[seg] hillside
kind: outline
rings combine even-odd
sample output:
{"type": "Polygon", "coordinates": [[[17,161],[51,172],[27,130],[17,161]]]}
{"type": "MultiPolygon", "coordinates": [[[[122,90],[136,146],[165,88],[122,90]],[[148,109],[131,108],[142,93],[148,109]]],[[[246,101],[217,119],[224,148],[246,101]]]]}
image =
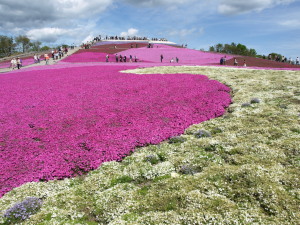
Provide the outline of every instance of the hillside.
{"type": "Polygon", "coordinates": [[[115,46],[101,46],[81,51],[54,65],[26,68],[19,71],[0,74],[2,110],[0,116],[1,188],[3,195],[0,199],[0,223],[9,224],[9,220],[17,219],[10,212],[17,209],[16,203],[24,206],[24,199],[34,197],[42,201],[32,213],[25,212],[28,218],[20,224],[219,224],[297,224],[300,220],[299,144],[300,132],[300,69],[280,63],[247,58],[247,68],[229,66],[233,56],[228,56],[227,66],[217,65],[221,55],[155,44],[151,49],[141,46],[137,48],[117,45],[118,55],[136,55],[140,61],[136,63],[114,62],[115,46]],[[179,63],[170,63],[168,58],[179,57],[179,63]],[[102,57],[109,53],[111,57],[107,64],[102,57]],[[160,54],[164,55],[166,62],[160,63],[160,54]]]}

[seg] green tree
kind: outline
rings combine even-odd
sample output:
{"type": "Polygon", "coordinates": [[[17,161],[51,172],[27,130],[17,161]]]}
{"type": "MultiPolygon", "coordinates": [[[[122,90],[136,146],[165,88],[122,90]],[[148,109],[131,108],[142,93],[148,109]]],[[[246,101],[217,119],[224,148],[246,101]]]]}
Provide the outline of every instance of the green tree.
{"type": "Polygon", "coordinates": [[[5,35],[0,35],[0,57],[5,57],[9,56],[13,53],[15,46],[15,44],[12,37],[4,36],[5,35]]]}
{"type": "Polygon", "coordinates": [[[51,49],[49,46],[44,46],[40,48],[40,51],[47,51],[51,49]]]}
{"type": "Polygon", "coordinates": [[[25,35],[20,35],[16,37],[15,40],[16,44],[21,46],[22,51],[23,53],[29,50],[30,44],[30,39],[25,35]]]}
{"type": "Polygon", "coordinates": [[[247,47],[246,46],[239,43],[236,47],[236,54],[241,55],[247,55],[247,47]]]}
{"type": "Polygon", "coordinates": [[[282,55],[277,53],[271,53],[268,55],[271,55],[271,59],[275,60],[277,56],[278,57],[281,59],[282,57],[282,55]]]}
{"type": "Polygon", "coordinates": [[[33,41],[35,42],[30,42],[29,46],[30,44],[30,50],[33,51],[39,51],[41,47],[39,46],[41,46],[41,42],[39,41],[33,41]]]}
{"type": "Polygon", "coordinates": [[[224,50],[223,44],[219,43],[216,45],[215,44],[215,48],[216,52],[223,52],[223,48],[224,50]]]}
{"type": "Polygon", "coordinates": [[[224,45],[220,43],[215,45],[216,46],[210,46],[209,51],[220,52],[220,53],[233,54],[239,55],[256,57],[257,53],[255,49],[249,49],[244,45],[239,43],[239,45],[233,42],[230,44],[224,44],[224,45]]]}
{"type": "Polygon", "coordinates": [[[257,56],[257,53],[255,49],[249,49],[249,56],[253,56],[253,57],[257,56]]]}
{"type": "Polygon", "coordinates": [[[210,46],[209,49],[210,52],[215,52],[215,50],[214,46],[210,46]]]}

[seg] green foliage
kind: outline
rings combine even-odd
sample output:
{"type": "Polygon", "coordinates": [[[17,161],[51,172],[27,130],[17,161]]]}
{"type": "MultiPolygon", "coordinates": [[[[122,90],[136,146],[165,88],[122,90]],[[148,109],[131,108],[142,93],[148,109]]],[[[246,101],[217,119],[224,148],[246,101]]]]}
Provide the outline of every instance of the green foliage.
{"type": "Polygon", "coordinates": [[[49,46],[44,46],[40,48],[40,51],[47,51],[51,49],[49,46]]]}
{"type": "Polygon", "coordinates": [[[31,43],[30,44],[30,39],[25,35],[20,35],[16,37],[15,40],[16,44],[20,46],[21,46],[21,48],[23,53],[29,50],[31,43]]]}
{"type": "Polygon", "coordinates": [[[115,186],[116,184],[123,183],[128,183],[133,181],[133,179],[131,177],[127,176],[122,176],[111,180],[111,186],[115,186]]]}
{"type": "Polygon", "coordinates": [[[32,41],[34,42],[30,42],[29,47],[30,45],[30,51],[40,51],[41,42],[39,41],[32,41]]]}
{"type": "Polygon", "coordinates": [[[209,51],[222,53],[239,55],[256,57],[257,53],[255,49],[249,49],[244,45],[239,43],[239,45],[233,42],[230,44],[223,44],[219,43],[214,46],[210,46],[209,49],[209,51]]]}
{"type": "Polygon", "coordinates": [[[298,128],[291,128],[291,130],[292,132],[300,134],[300,129],[298,128]]]}
{"type": "Polygon", "coordinates": [[[145,161],[149,162],[153,165],[157,164],[158,162],[159,164],[159,160],[160,161],[158,157],[154,155],[148,155],[147,157],[146,155],[145,161]]]}
{"type": "Polygon", "coordinates": [[[184,143],[187,139],[183,137],[179,136],[178,137],[174,137],[170,138],[168,142],[169,144],[178,143],[184,143]]]}
{"type": "Polygon", "coordinates": [[[0,35],[0,57],[5,57],[9,56],[13,53],[15,46],[15,45],[14,41],[12,37],[4,36],[5,35],[0,35]]]}

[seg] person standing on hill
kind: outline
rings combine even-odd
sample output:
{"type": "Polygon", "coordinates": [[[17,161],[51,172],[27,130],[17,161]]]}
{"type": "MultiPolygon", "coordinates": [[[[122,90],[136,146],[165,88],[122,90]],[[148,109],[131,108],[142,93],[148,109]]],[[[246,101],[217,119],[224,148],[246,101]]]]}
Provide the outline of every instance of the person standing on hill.
{"type": "Polygon", "coordinates": [[[163,55],[161,53],[160,58],[161,63],[163,60],[163,55]]]}
{"type": "Polygon", "coordinates": [[[45,62],[46,65],[50,64],[49,63],[49,58],[48,54],[44,54],[45,62]]]}
{"type": "Polygon", "coordinates": [[[299,57],[297,57],[296,60],[296,65],[299,65],[299,57]]]}
{"type": "Polygon", "coordinates": [[[37,63],[38,61],[37,56],[38,55],[34,54],[34,63],[37,63]]]}
{"type": "Polygon", "coordinates": [[[21,63],[22,65],[21,60],[18,56],[17,61],[17,68],[20,69],[21,67],[21,63]]]}
{"type": "Polygon", "coordinates": [[[107,53],[106,58],[106,62],[109,62],[109,55],[107,53]]]}
{"type": "Polygon", "coordinates": [[[17,62],[15,58],[14,57],[11,61],[11,69],[14,70],[16,68],[17,64],[17,62]]]}
{"type": "Polygon", "coordinates": [[[238,62],[236,58],[234,58],[234,66],[238,66],[238,62]]]}

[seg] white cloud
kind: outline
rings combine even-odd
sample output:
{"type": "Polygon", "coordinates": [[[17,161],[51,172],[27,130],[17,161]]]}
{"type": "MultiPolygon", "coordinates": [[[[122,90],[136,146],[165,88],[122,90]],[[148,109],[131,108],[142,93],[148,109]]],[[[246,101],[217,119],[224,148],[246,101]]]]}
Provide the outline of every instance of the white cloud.
{"type": "Polygon", "coordinates": [[[89,42],[93,40],[94,36],[90,34],[91,35],[89,35],[83,39],[82,43],[84,43],[89,42]]]}
{"type": "Polygon", "coordinates": [[[67,30],[58,28],[49,28],[45,27],[47,28],[35,29],[29,30],[26,34],[30,39],[34,40],[38,40],[44,42],[54,42],[58,40],[59,38],[60,37],[65,35],[69,32],[67,30]]]}
{"type": "Polygon", "coordinates": [[[68,18],[68,17],[77,18],[81,18],[91,17],[91,16],[102,12],[105,10],[112,4],[113,0],[88,0],[90,1],[82,0],[52,0],[52,1],[55,6],[56,12],[58,12],[58,16],[62,16],[68,18]]]}
{"type": "Polygon", "coordinates": [[[136,36],[138,34],[138,30],[134,28],[129,28],[131,29],[127,29],[129,30],[125,32],[121,32],[120,36],[124,37],[131,36],[136,36]]]}
{"type": "Polygon", "coordinates": [[[297,19],[293,20],[287,20],[279,22],[279,26],[280,25],[290,28],[299,28],[300,26],[300,20],[296,20],[297,19]]]}
{"type": "Polygon", "coordinates": [[[80,27],[68,29],[56,28],[45,27],[45,28],[36,29],[32,29],[26,32],[26,35],[32,40],[37,40],[43,42],[50,43],[54,43],[58,41],[71,40],[77,44],[84,43],[88,41],[90,41],[95,37],[91,32],[88,36],[85,34],[89,33],[90,28],[84,28],[80,27]]]}
{"type": "Polygon", "coordinates": [[[183,4],[188,4],[194,1],[195,0],[124,0],[124,1],[136,6],[140,6],[153,7],[157,6],[168,5],[173,6],[183,4]]]}
{"type": "Polygon", "coordinates": [[[204,29],[202,28],[192,28],[188,29],[185,29],[171,30],[169,33],[170,36],[174,36],[183,37],[189,36],[193,34],[197,34],[200,35],[204,33],[204,29]]]}
{"type": "Polygon", "coordinates": [[[227,15],[233,15],[246,13],[254,11],[261,11],[267,8],[269,8],[282,4],[287,4],[292,2],[296,0],[250,0],[246,1],[236,0],[221,0],[220,4],[218,8],[219,13],[227,15]]]}
{"type": "Polygon", "coordinates": [[[90,18],[95,15],[99,15],[105,10],[112,4],[114,0],[91,0],[87,1],[83,0],[55,0],[49,1],[29,0],[0,0],[0,27],[10,29],[17,27],[38,28],[38,27],[49,26],[49,24],[58,26],[59,24],[64,25],[71,20],[76,20],[80,18],[90,18]]]}

